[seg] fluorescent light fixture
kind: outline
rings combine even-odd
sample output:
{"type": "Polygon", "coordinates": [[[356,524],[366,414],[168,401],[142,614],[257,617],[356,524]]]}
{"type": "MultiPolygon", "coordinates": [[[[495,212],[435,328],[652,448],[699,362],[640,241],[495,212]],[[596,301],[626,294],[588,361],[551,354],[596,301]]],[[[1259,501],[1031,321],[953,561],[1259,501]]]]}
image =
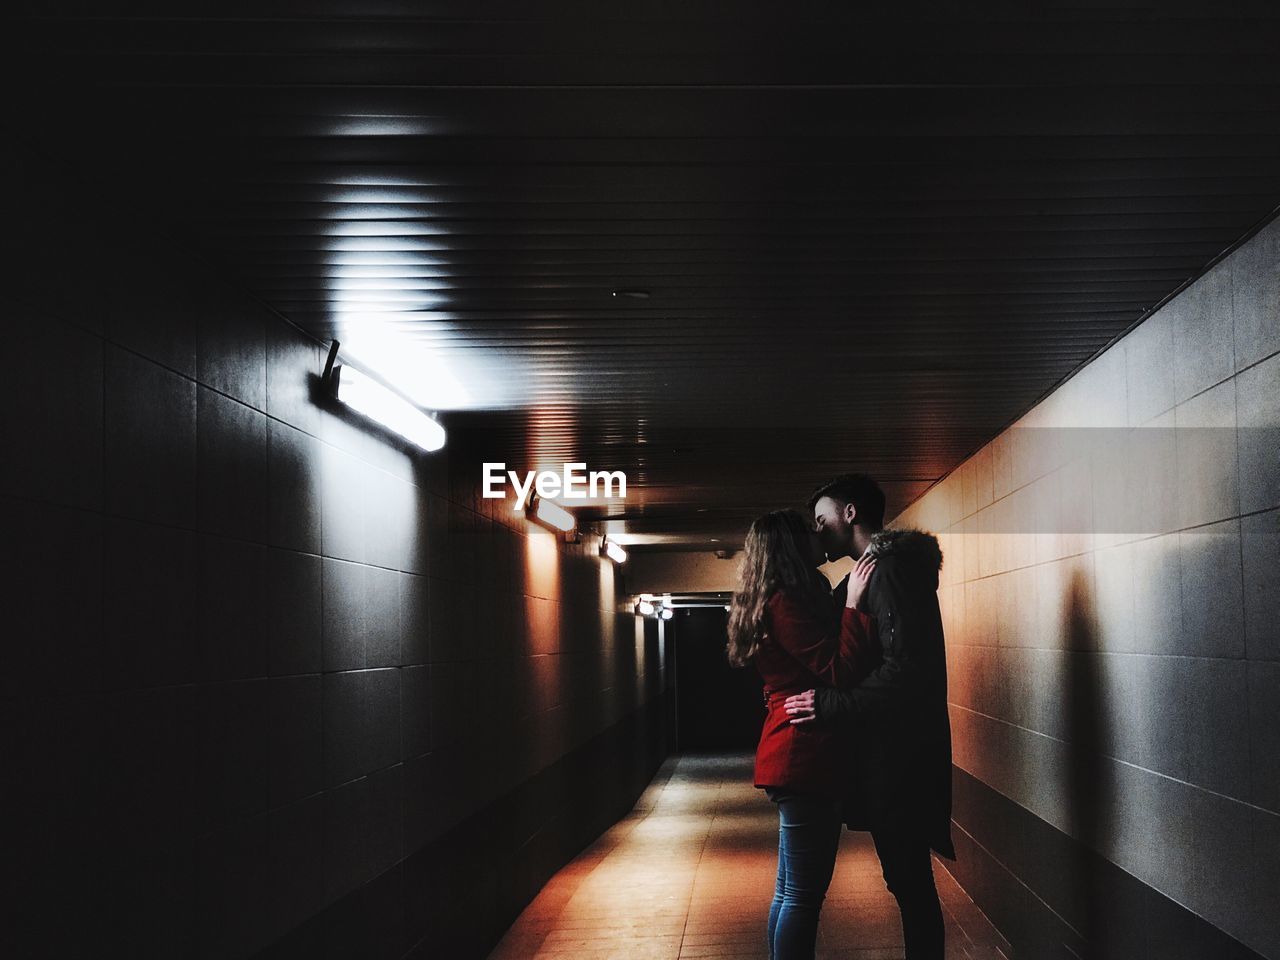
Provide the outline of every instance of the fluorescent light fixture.
{"type": "Polygon", "coordinates": [[[654,595],[650,593],[642,593],[638,596],[641,601],[650,602],[655,599],[654,595]]]}
{"type": "Polygon", "coordinates": [[[552,501],[542,498],[538,498],[535,513],[537,519],[565,532],[572,531],[576,525],[576,518],[566,510],[552,501]]]}
{"type": "Polygon", "coordinates": [[[668,607],[664,607],[661,612],[661,619],[666,620],[672,619],[673,615],[673,610],[668,607]]]}
{"type": "Polygon", "coordinates": [[[364,373],[348,365],[342,364],[334,368],[335,396],[337,400],[429,452],[441,449],[445,444],[446,436],[444,428],[424,411],[396,392],[364,373]]]}
{"type": "Polygon", "coordinates": [[[628,557],[627,551],[617,544],[610,540],[605,539],[602,544],[603,550],[608,557],[617,563],[625,563],[628,557]]]}
{"type": "Polygon", "coordinates": [[[636,603],[636,612],[643,616],[652,616],[655,612],[655,608],[653,604],[647,600],[641,599],[636,603]]]}

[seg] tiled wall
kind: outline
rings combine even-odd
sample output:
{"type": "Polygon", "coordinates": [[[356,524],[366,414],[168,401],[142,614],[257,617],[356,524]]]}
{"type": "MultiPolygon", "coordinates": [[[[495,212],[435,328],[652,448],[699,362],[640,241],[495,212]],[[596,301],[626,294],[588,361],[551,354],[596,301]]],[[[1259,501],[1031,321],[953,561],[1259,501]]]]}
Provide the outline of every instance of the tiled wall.
{"type": "Polygon", "coordinates": [[[959,768],[1261,954],[1280,957],[1280,916],[1273,907],[1280,876],[1280,438],[1280,222],[1273,221],[969,459],[894,522],[940,531],[946,559],[940,593],[945,618],[955,759],[959,768]]]}
{"type": "MultiPolygon", "coordinates": [[[[246,957],[388,871],[474,814],[573,755],[575,776],[632,776],[653,759],[638,748],[613,775],[584,765],[576,750],[630,719],[664,690],[655,639],[615,603],[623,584],[590,543],[568,545],[479,496],[480,468],[461,457],[461,437],[440,454],[420,456],[315,406],[307,391],[324,364],[322,349],[262,307],[156,243],[131,242],[98,225],[68,220],[41,205],[12,227],[26,237],[19,302],[10,308],[0,399],[5,463],[0,480],[5,580],[2,705],[6,904],[24,919],[0,936],[26,942],[14,956],[246,957]]],[[[529,845],[564,806],[552,795],[507,830],[512,846],[529,845]]],[[[474,889],[464,908],[499,919],[474,889]]]]}

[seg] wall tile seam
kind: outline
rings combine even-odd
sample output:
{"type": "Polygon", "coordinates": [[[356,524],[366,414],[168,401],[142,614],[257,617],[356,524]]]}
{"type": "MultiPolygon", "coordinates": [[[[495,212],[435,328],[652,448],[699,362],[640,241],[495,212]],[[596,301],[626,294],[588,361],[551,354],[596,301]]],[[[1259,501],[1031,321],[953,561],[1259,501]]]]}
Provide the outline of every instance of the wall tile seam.
{"type": "MultiPolygon", "coordinates": [[[[1124,421],[1127,427],[1130,417],[1130,397],[1128,371],[1128,357],[1127,348],[1124,343],[1127,334],[1119,338],[1085,366],[1090,365],[1107,353],[1114,349],[1118,349],[1121,355],[1119,377],[1124,397],[1123,405],[1124,421]]],[[[1091,490],[1090,495],[1091,507],[1096,513],[1096,506],[1091,490]]]]}
{"type": "Polygon", "coordinates": [[[995,645],[958,643],[954,647],[961,649],[968,647],[976,649],[996,650],[1001,649],[1010,650],[1073,654],[1082,656],[1128,658],[1141,657],[1164,660],[1181,660],[1223,663],[1238,663],[1243,662],[1272,663],[1275,659],[1265,658],[1199,656],[1177,653],[1155,653],[1148,651],[1126,650],[1103,650],[1083,648],[995,645]]]}
{"type": "MultiPolygon", "coordinates": [[[[198,376],[192,376],[171,367],[157,359],[119,342],[106,335],[98,335],[105,346],[109,345],[140,360],[193,385],[207,390],[263,416],[293,426],[277,417],[272,416],[268,411],[257,407],[200,380],[198,376]]],[[[196,358],[198,366],[199,358],[198,354],[196,358]]],[[[293,427],[304,433],[300,428],[293,427]]]]}
{"type": "MultiPolygon", "coordinates": [[[[112,699],[128,697],[138,694],[166,693],[184,690],[199,691],[232,684],[267,684],[274,680],[301,679],[357,671],[340,670],[335,671],[280,675],[270,674],[256,674],[236,677],[143,685],[121,685],[92,689],[70,690],[51,693],[23,694],[0,698],[0,703],[19,705],[23,704],[76,702],[91,699],[112,699]]],[[[359,668],[360,670],[373,669],[401,669],[400,665],[394,667],[359,668]]],[[[428,666],[431,664],[405,664],[406,667],[428,666]]]]}
{"type": "MultiPolygon", "coordinates": [[[[1245,573],[1246,569],[1244,526],[1238,514],[1235,520],[1239,561],[1240,609],[1241,659],[1249,663],[1249,630],[1247,626],[1247,616],[1249,591],[1245,573]]],[[[1255,792],[1252,785],[1255,780],[1253,719],[1251,707],[1253,699],[1248,692],[1248,668],[1246,667],[1244,706],[1245,735],[1243,745],[1249,793],[1255,792]]],[[[1239,389],[1232,391],[1237,437],[1235,448],[1236,469],[1235,474],[1237,487],[1236,504],[1238,512],[1242,498],[1240,489],[1242,485],[1239,434],[1239,389]]],[[[1232,289],[1233,309],[1233,369],[1235,364],[1234,319],[1234,282],[1232,289]]],[[[1184,608],[1183,613],[1183,628],[1186,632],[1186,612],[1184,608]]],[[[1181,553],[1179,549],[1180,580],[1182,562],[1181,553]]]]}
{"type": "Polygon", "coordinates": [[[323,670],[304,675],[305,676],[321,676],[321,677],[375,672],[380,671],[413,669],[431,665],[431,663],[392,664],[379,666],[369,666],[330,670],[323,670]]]}
{"type": "MultiPolygon", "coordinates": [[[[216,826],[186,835],[175,839],[171,838],[150,848],[159,852],[168,852],[179,851],[190,845],[196,845],[206,841],[217,839],[221,834],[267,819],[272,815],[295,805],[318,798],[323,796],[324,791],[319,791],[272,808],[265,808],[249,814],[239,814],[220,823],[216,826]]],[[[140,849],[146,847],[145,838],[135,841],[140,849]]]]}
{"type": "MultiPolygon", "coordinates": [[[[268,421],[277,423],[312,439],[335,451],[351,457],[368,467],[386,476],[432,495],[430,489],[389,470],[372,460],[339,446],[322,436],[308,431],[267,411],[256,407],[201,381],[196,377],[189,376],[143,354],[103,337],[103,341],[152,365],[262,416],[268,421]]],[[[104,375],[103,402],[103,435],[106,436],[106,393],[105,380],[106,358],[104,353],[103,369],[104,375]]],[[[420,460],[427,455],[417,455],[410,449],[404,452],[416,460],[420,460]]],[[[270,424],[268,423],[267,449],[270,450],[270,424]]],[[[103,467],[105,471],[105,451],[103,467]]],[[[464,506],[448,500],[458,506],[464,506]]]]}
{"type": "Polygon", "coordinates": [[[434,755],[437,751],[415,755],[375,769],[336,784],[330,785],[284,802],[272,805],[269,801],[260,809],[254,812],[237,814],[222,820],[216,826],[194,832],[180,839],[169,842],[161,846],[181,846],[185,844],[214,838],[225,831],[236,828],[309,801],[324,797],[340,789],[381,774],[398,767],[404,767],[409,761],[418,760],[434,755]]]}
{"type": "MultiPolygon", "coordinates": [[[[395,769],[402,768],[411,760],[421,759],[422,757],[434,755],[437,751],[433,750],[428,753],[402,759],[368,771],[362,774],[334,784],[328,785],[310,795],[309,798],[331,794],[336,791],[395,769]]],[[[287,807],[292,804],[283,804],[287,807]]]]}
{"type": "MultiPolygon", "coordinates": [[[[995,439],[1005,435],[1013,429],[1030,429],[1020,428],[1015,423],[996,434],[967,459],[939,479],[920,496],[909,504],[899,515],[924,503],[929,496],[935,494],[939,487],[968,464],[975,461],[977,457],[990,448],[995,439]]],[[[1062,468],[1082,462],[1082,458],[1076,458],[1058,465],[1045,472],[1028,478],[1022,485],[1014,487],[1000,497],[993,497],[992,501],[967,514],[963,514],[949,524],[948,528],[977,516],[985,510],[993,506],[1062,468]]],[[[1218,381],[1159,412],[1152,415],[1148,422],[1166,415],[1171,411],[1230,381],[1234,380],[1244,373],[1280,355],[1280,351],[1276,351],[1230,374],[1218,381]]],[[[1143,429],[1144,424],[1114,428],[1129,431],[1143,429]]],[[[1034,411],[1042,403],[1054,395],[1050,393],[1026,413],[1034,411]]],[[[1125,387],[1127,399],[1127,378],[1125,387]]],[[[888,524],[890,527],[898,518],[888,524]]],[[[1234,357],[1234,341],[1233,343],[1233,359],[1234,357]]],[[[1236,421],[1238,430],[1238,415],[1236,421]]],[[[1079,369],[1084,370],[1088,365],[1079,369]]]]}
{"type": "Polygon", "coordinates": [[[103,342],[107,342],[107,337],[101,325],[97,328],[92,328],[87,326],[75,316],[51,308],[47,303],[33,299],[30,294],[19,294],[15,299],[15,304],[19,312],[28,312],[32,315],[32,319],[52,319],[71,326],[79,333],[87,335],[103,342]]]}
{"type": "MultiPolygon", "coordinates": [[[[1105,548],[1091,547],[1076,553],[1070,553],[1035,561],[1029,564],[1014,566],[992,573],[958,581],[953,581],[947,585],[955,586],[987,580],[991,580],[1009,573],[1049,566],[1069,560],[1087,556],[1105,548]]],[[[1071,533],[1066,536],[1083,536],[1094,535],[1094,531],[1089,533],[1071,533]]],[[[1154,534],[1144,539],[1166,535],[1167,534],[1154,534]]],[[[972,534],[972,536],[991,536],[982,534],[972,534]]],[[[1041,534],[1025,534],[1029,536],[1036,536],[1041,534]]],[[[1130,543],[1138,541],[1124,541],[1124,543],[1130,543]]],[[[994,536],[1002,536],[1000,533],[994,536]]],[[[1045,534],[1051,536],[1056,534],[1045,534]]]]}
{"type": "MultiPolygon", "coordinates": [[[[1245,369],[1234,372],[1163,409],[1160,409],[1149,417],[1146,423],[1133,425],[1122,428],[1130,431],[1145,429],[1149,423],[1174,412],[1179,408],[1224,385],[1235,380],[1245,369]]],[[[1249,368],[1244,368],[1249,369],[1255,364],[1251,364],[1249,368]]]]}
{"type": "MultiPolygon", "coordinates": [[[[1233,939],[1237,939],[1234,935],[1207,918],[1201,913],[1194,908],[1178,899],[1169,893],[1156,887],[1152,884],[1139,878],[1128,870],[1125,866],[1106,856],[1076,838],[1072,837],[1070,838],[1083,845],[1093,853],[1123,872],[1137,883],[1146,888],[1153,891],[1173,903],[1180,907],[1188,913],[1196,917],[1205,923],[1222,932],[1233,939]]],[[[982,844],[960,824],[953,819],[952,823],[958,829],[965,834],[973,844],[987,854],[993,861],[997,863],[1004,872],[1042,904],[1052,914],[1066,927],[1084,940],[1083,934],[1075,928],[1059,915],[1032,890],[1018,878],[1016,874],[987,848],[982,844]]],[[[1039,819],[1044,823],[1043,818],[1019,804],[1018,805],[1030,815],[1039,819]]],[[[945,862],[939,859],[939,863],[946,869],[948,868],[945,862]]],[[[1014,803],[1018,802],[1002,794],[999,794],[1014,803]]],[[[990,789],[995,790],[991,785],[981,781],[990,789]]],[[[1053,827],[1056,831],[1059,828],[1053,827]]],[[[1063,833],[1059,829],[1058,833],[1063,833]]],[[[997,789],[995,792],[1000,793],[997,789]]],[[[1069,834],[1063,834],[1069,836],[1069,834]]]]}
{"type": "MultiPolygon", "coordinates": [[[[1083,845],[1092,852],[1106,861],[1119,869],[1144,887],[1153,891],[1214,928],[1221,931],[1233,939],[1237,939],[1234,934],[1210,920],[1195,908],[1179,899],[1175,896],[1168,892],[1160,889],[1149,882],[1142,880],[1132,873],[1123,865],[1109,857],[1104,855],[1099,851],[1091,847],[1069,834],[1064,834],[1076,842],[1083,845]]],[[[983,845],[957,821],[953,818],[952,822],[954,826],[967,836],[973,844],[981,849],[998,864],[1008,875],[1025,888],[1026,887],[1016,875],[987,848],[983,845]]],[[[980,778],[975,777],[989,789],[994,791],[1007,800],[1017,805],[1031,816],[1035,817],[1043,822],[1047,823],[1043,818],[1031,811],[1020,803],[1012,798],[1002,793],[993,786],[980,778]]],[[[945,861],[938,860],[945,870],[947,868],[945,861]]],[[[1064,833],[1052,824],[1048,824],[1060,833],[1064,833]]],[[[1063,923],[1070,927],[1064,919],[1063,923]]],[[[966,771],[972,776],[972,772],[966,771]]],[[[1034,891],[1030,891],[1034,897],[1034,891]]],[[[1267,813],[1271,811],[1261,811],[1267,813]]],[[[1054,916],[1059,916],[1055,912],[1054,916]]],[[[1048,908],[1052,912],[1052,908],[1048,908]]]]}
{"type": "MultiPolygon", "coordinates": [[[[5,492],[3,499],[52,507],[106,520],[119,520],[179,532],[251,546],[259,546],[288,553],[292,555],[336,562],[408,575],[452,581],[456,579],[471,579],[461,576],[455,577],[399,567],[393,567],[367,561],[358,561],[328,553],[316,553],[278,545],[268,539],[249,539],[206,531],[197,526],[187,526],[137,517],[131,514],[113,512],[24,494],[5,492]]],[[[559,596],[520,593],[519,596],[563,603],[559,596]]],[[[600,607],[600,612],[613,612],[613,607],[600,607]]],[[[597,608],[570,604],[593,610],[597,608]]],[[[268,503],[268,524],[270,520],[270,507],[268,503]]],[[[323,526],[323,517],[317,519],[323,526]]],[[[105,569],[106,561],[104,553],[103,564],[105,569]]]]}
{"type": "Polygon", "coordinates": [[[247,541],[215,534],[205,534],[209,536],[218,536],[222,539],[233,540],[243,543],[265,546],[271,549],[286,551],[294,555],[335,562],[353,566],[358,566],[390,573],[397,573],[406,575],[431,579],[450,579],[427,572],[399,567],[393,567],[367,561],[352,560],[348,558],[325,553],[313,553],[256,541],[247,541]]]}
{"type": "MultiPolygon", "coordinates": [[[[333,791],[337,787],[322,787],[303,796],[295,798],[285,802],[273,805],[269,803],[265,811],[267,817],[298,805],[320,799],[333,791]]],[[[234,823],[229,823],[224,826],[241,825],[263,815],[263,812],[238,818],[234,823]]],[[[215,830],[200,836],[209,837],[219,831],[215,830]]]]}
{"type": "MultiPolygon", "coordinates": [[[[447,499],[439,494],[433,493],[430,487],[417,483],[387,469],[376,462],[338,445],[323,436],[311,433],[283,419],[264,413],[264,416],[271,420],[312,439],[332,450],[351,457],[366,467],[431,496],[447,499]]],[[[411,451],[403,451],[410,456],[415,464],[420,463],[431,455],[427,453],[415,454],[411,451]]]]}
{"type": "MultiPolygon", "coordinates": [[[[322,677],[325,657],[325,626],[328,622],[326,597],[329,591],[325,587],[324,557],[320,556],[320,585],[318,601],[320,630],[315,640],[318,641],[322,677]]],[[[321,679],[321,720],[317,738],[321,757],[320,776],[323,783],[325,771],[325,759],[328,755],[326,727],[324,709],[324,683],[321,679]]],[[[266,519],[268,532],[272,529],[270,469],[271,429],[268,423],[268,481],[266,519]]],[[[322,552],[327,539],[324,518],[325,512],[323,500],[315,511],[322,552]]],[[[271,638],[268,636],[268,671],[270,668],[271,638]]],[[[397,608],[400,604],[400,589],[397,583],[397,608]]],[[[322,877],[325,863],[322,850],[321,859],[322,877]]],[[[365,639],[361,637],[361,647],[365,647],[365,639]]],[[[399,685],[403,689],[403,678],[399,678],[399,685]]]]}
{"type": "MultiPolygon", "coordinates": [[[[102,352],[101,428],[103,441],[101,463],[100,503],[104,509],[99,511],[88,511],[96,514],[101,520],[102,529],[101,548],[99,552],[97,578],[100,595],[99,609],[98,640],[105,651],[108,647],[108,609],[110,605],[107,596],[109,546],[107,532],[107,520],[104,511],[108,502],[107,433],[108,414],[107,395],[107,354],[104,341],[102,352]]],[[[268,664],[270,661],[270,650],[268,646],[267,655],[268,664]]],[[[268,773],[268,803],[270,795],[269,791],[270,783],[268,773]]]]}
{"type": "Polygon", "coordinates": [[[1235,372],[1232,376],[1226,378],[1221,382],[1226,382],[1226,380],[1238,378],[1242,374],[1252,370],[1272,360],[1280,355],[1280,350],[1276,350],[1245,366],[1235,372]]]}
{"type": "MultiPolygon", "coordinates": [[[[23,493],[5,492],[0,495],[0,501],[4,500],[55,508],[59,510],[71,511],[91,517],[103,519],[120,519],[133,520],[134,518],[124,515],[108,514],[101,509],[70,503],[47,499],[23,493]]],[[[162,523],[156,523],[155,525],[171,529],[187,531],[192,528],[178,527],[162,523]]],[[[145,523],[150,521],[136,521],[145,523]]]]}
{"type": "MultiPolygon", "coordinates": [[[[940,585],[941,586],[956,586],[993,580],[1010,573],[1050,566],[1065,560],[1074,559],[1114,549],[1118,547],[1148,542],[1157,539],[1195,531],[1261,515],[1274,512],[1277,508],[1273,506],[1227,516],[1221,518],[1157,533],[1147,533],[1137,537],[1099,547],[1095,546],[1081,552],[1012,567],[993,573],[940,585]]],[[[951,536],[957,535],[943,530],[943,534],[951,536]]],[[[972,536],[983,536],[981,533],[972,536]]]]}
{"type": "MultiPolygon", "coordinates": [[[[1254,812],[1268,815],[1280,819],[1280,810],[1272,810],[1258,805],[1248,800],[1221,793],[1190,781],[1184,780],[1159,771],[1144,767],[1109,754],[1093,752],[1088,755],[1110,760],[1125,767],[1163,779],[1217,798],[1237,804],[1254,812]]],[[[1072,746],[1072,741],[1064,741],[1045,733],[957,704],[948,704],[965,712],[1035,736],[1062,746],[1072,746]]],[[[995,789],[991,784],[974,771],[958,763],[952,762],[974,778],[995,789]]],[[[1006,797],[1013,802],[1019,802],[1010,797],[1006,797]]]]}
{"type": "MultiPolygon", "coordinates": [[[[976,847],[986,854],[991,860],[999,866],[1002,871],[1028,894],[1042,905],[1046,911],[1054,916],[1065,927],[1070,930],[1083,940],[1085,939],[1079,930],[1078,930],[1069,923],[1059,914],[1031,888],[998,857],[987,847],[983,844],[961,824],[957,821],[953,817],[951,821],[954,827],[962,832],[969,840],[976,847]]],[[[965,889],[963,885],[950,869],[945,858],[937,857],[933,857],[934,861],[940,865],[952,878],[960,888],[961,890],[965,889]]],[[[992,923],[993,928],[1004,938],[1004,933],[992,923]]],[[[995,790],[995,788],[981,780],[989,789],[995,790]]],[[[1032,816],[1037,816],[1037,819],[1043,819],[1028,810],[1026,811],[1032,816]]],[[[1006,797],[1011,802],[1016,803],[1018,802],[1006,797]]],[[[988,924],[991,922],[988,917],[988,924]]],[[[1024,806],[1022,809],[1027,810],[1024,806]]]]}
{"type": "MultiPolygon", "coordinates": [[[[378,463],[361,454],[337,445],[322,435],[311,432],[262,408],[257,407],[200,380],[198,376],[190,376],[134,349],[119,343],[104,335],[89,334],[102,340],[105,345],[110,345],[183,380],[233,402],[276,423],[289,428],[323,444],[331,449],[352,457],[361,463],[385,475],[421,490],[431,492],[427,488],[385,468],[378,463]]],[[[423,462],[430,455],[405,445],[399,449],[415,463],[423,462]]],[[[381,438],[386,446],[398,447],[397,441],[388,438],[381,438]]],[[[466,505],[441,497],[462,508],[466,505]]],[[[322,413],[328,412],[320,407],[322,413]]],[[[105,369],[105,355],[104,351],[104,373],[105,369]]]]}

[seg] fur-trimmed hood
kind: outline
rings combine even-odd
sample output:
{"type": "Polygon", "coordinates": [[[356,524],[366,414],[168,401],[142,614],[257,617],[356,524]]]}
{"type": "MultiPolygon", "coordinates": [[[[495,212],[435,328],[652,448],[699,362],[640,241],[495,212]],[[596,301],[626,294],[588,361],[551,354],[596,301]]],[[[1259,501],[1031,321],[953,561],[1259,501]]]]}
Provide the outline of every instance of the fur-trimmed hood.
{"type": "Polygon", "coordinates": [[[924,577],[933,583],[935,589],[943,561],[943,555],[937,538],[929,533],[918,529],[907,528],[903,529],[884,529],[874,534],[867,549],[867,554],[877,559],[891,556],[903,566],[911,569],[914,574],[924,577]]]}

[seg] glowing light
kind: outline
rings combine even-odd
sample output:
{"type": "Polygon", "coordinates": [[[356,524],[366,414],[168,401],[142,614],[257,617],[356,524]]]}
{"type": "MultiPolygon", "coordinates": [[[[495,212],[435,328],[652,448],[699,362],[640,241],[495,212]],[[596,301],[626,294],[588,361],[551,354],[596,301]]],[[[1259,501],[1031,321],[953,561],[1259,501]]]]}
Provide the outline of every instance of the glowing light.
{"type": "Polygon", "coordinates": [[[566,532],[573,530],[576,524],[576,520],[573,515],[552,501],[539,498],[535,514],[538,519],[566,532]]]}
{"type": "Polygon", "coordinates": [[[423,136],[441,134],[448,128],[435,117],[410,117],[390,115],[342,115],[334,118],[328,125],[329,135],[349,137],[362,136],[423,136]]]}
{"type": "Polygon", "coordinates": [[[342,364],[336,371],[338,378],[337,399],[354,410],[372,419],[427,451],[440,450],[445,444],[445,430],[439,423],[410,402],[358,370],[342,364]]]}
{"type": "Polygon", "coordinates": [[[605,549],[608,556],[617,563],[625,563],[629,555],[621,546],[609,540],[605,545],[605,549]]]}
{"type": "MultiPolygon", "coordinates": [[[[401,388],[406,395],[422,406],[434,410],[468,408],[476,401],[455,375],[438,346],[412,339],[389,322],[363,314],[357,316],[361,322],[351,323],[342,340],[342,352],[401,388]]],[[[342,320],[356,319],[344,313],[342,320]]]]}
{"type": "Polygon", "coordinates": [[[666,620],[672,619],[673,615],[673,609],[666,607],[664,607],[661,612],[661,619],[666,620]]]}
{"type": "Polygon", "coordinates": [[[655,613],[655,608],[651,602],[642,599],[636,604],[636,609],[639,614],[643,616],[651,616],[655,613]]]}

